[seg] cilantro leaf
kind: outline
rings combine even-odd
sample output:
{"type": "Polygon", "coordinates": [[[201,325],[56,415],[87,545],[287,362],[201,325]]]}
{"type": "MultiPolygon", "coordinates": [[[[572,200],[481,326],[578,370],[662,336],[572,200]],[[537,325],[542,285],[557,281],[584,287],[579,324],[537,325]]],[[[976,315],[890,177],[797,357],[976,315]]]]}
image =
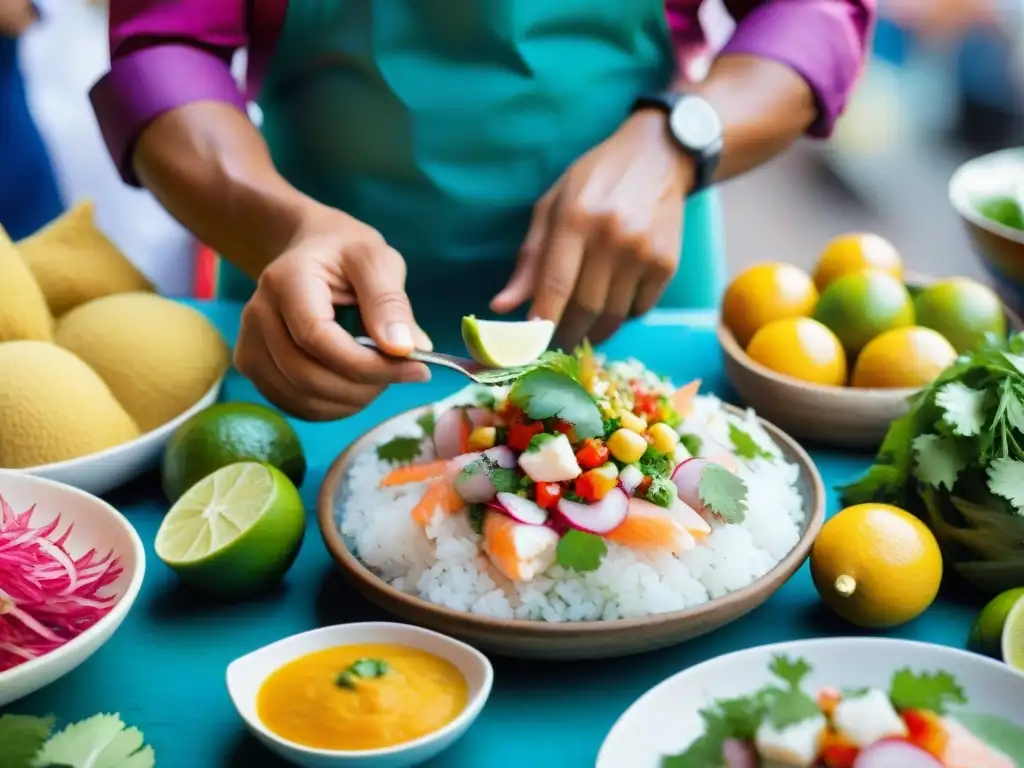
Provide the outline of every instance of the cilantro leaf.
{"type": "Polygon", "coordinates": [[[549,433],[543,432],[533,435],[524,452],[531,453],[539,451],[543,445],[551,440],[555,439],[555,436],[549,433]]]}
{"type": "Polygon", "coordinates": [[[60,766],[68,768],[155,768],[155,755],[153,749],[145,745],[143,734],[135,727],[127,727],[117,714],[99,714],[85,720],[69,725],[51,737],[45,744],[35,759],[35,766],[60,766]]]}
{"type": "Polygon", "coordinates": [[[497,492],[514,492],[518,489],[520,484],[515,471],[510,468],[492,467],[489,471],[491,481],[497,492]]]}
{"type": "Polygon", "coordinates": [[[944,487],[951,491],[961,471],[967,467],[968,461],[959,449],[955,438],[931,434],[924,434],[915,438],[912,444],[916,459],[914,469],[915,476],[921,481],[936,488],[944,487]]]}
{"type": "Polygon", "coordinates": [[[433,437],[436,420],[436,417],[433,409],[429,409],[422,414],[417,421],[417,423],[423,431],[425,437],[433,437]]]}
{"type": "Polygon", "coordinates": [[[409,464],[422,453],[422,439],[417,437],[403,436],[396,436],[389,441],[378,446],[376,450],[379,459],[383,461],[398,464],[409,464]]]}
{"type": "Polygon", "coordinates": [[[653,445],[649,445],[640,459],[637,463],[638,467],[644,475],[654,477],[667,477],[670,473],[673,466],[673,461],[666,455],[657,450],[653,445]]]}
{"type": "Polygon", "coordinates": [[[569,530],[560,538],[556,551],[556,561],[558,565],[581,572],[586,572],[595,570],[599,567],[604,556],[607,552],[607,547],[602,537],[595,534],[574,530],[569,530]]]}
{"type": "Polygon", "coordinates": [[[890,685],[889,698],[897,710],[914,709],[930,710],[941,715],[946,713],[950,704],[967,704],[967,700],[961,687],[949,673],[942,671],[931,673],[914,673],[908,668],[902,668],[895,673],[890,685]]]}
{"type": "Polygon", "coordinates": [[[5,714],[0,717],[0,750],[5,768],[33,768],[34,759],[50,736],[54,722],[54,717],[39,717],[5,714]]]}
{"type": "Polygon", "coordinates": [[[469,524],[473,531],[479,535],[482,535],[484,517],[487,511],[486,505],[477,503],[469,506],[468,517],[469,524]]]}
{"type": "Polygon", "coordinates": [[[804,692],[795,688],[779,692],[772,698],[767,714],[768,721],[773,728],[780,731],[803,721],[821,715],[820,709],[814,699],[804,692]]]}
{"type": "Polygon", "coordinates": [[[873,465],[858,479],[844,486],[839,487],[843,507],[874,501],[895,501],[900,493],[903,479],[898,468],[891,465],[878,463],[873,465]]]}
{"type": "Polygon", "coordinates": [[[987,471],[989,490],[995,495],[1008,500],[1018,514],[1024,515],[1024,461],[1007,458],[997,458],[989,464],[987,471]]]}
{"type": "Polygon", "coordinates": [[[541,421],[550,418],[557,418],[573,426],[577,438],[598,437],[604,436],[604,421],[595,401],[580,383],[565,373],[541,366],[526,373],[516,380],[509,391],[508,400],[521,409],[530,419],[541,421]]]}
{"type": "Polygon", "coordinates": [[[953,381],[940,388],[935,395],[935,402],[943,411],[943,421],[952,428],[953,434],[964,436],[975,436],[981,433],[985,422],[984,408],[986,392],[974,389],[959,381],[953,381]]]}
{"type": "Polygon", "coordinates": [[[671,507],[673,502],[677,497],[678,491],[674,483],[666,477],[654,475],[650,484],[643,495],[644,499],[656,505],[667,509],[671,507]]]}
{"type": "Polygon", "coordinates": [[[769,672],[789,685],[790,689],[797,690],[807,676],[812,671],[812,667],[803,659],[792,661],[786,656],[780,655],[774,657],[769,667],[769,672]]]}
{"type": "Polygon", "coordinates": [[[772,454],[760,446],[748,433],[731,422],[729,425],[729,438],[735,450],[736,454],[742,458],[748,459],[763,458],[770,458],[772,454]]]}
{"type": "Polygon", "coordinates": [[[680,437],[680,441],[692,457],[697,457],[701,450],[703,441],[697,435],[689,434],[682,434],[680,437]]]}
{"type": "Polygon", "coordinates": [[[716,464],[709,464],[702,472],[698,487],[698,493],[703,503],[727,523],[743,523],[747,509],[747,488],[743,480],[728,470],[716,464]]]}
{"type": "Polygon", "coordinates": [[[387,673],[389,669],[388,663],[380,659],[357,659],[338,675],[335,682],[338,687],[354,690],[356,679],[373,679],[381,677],[387,673]]]}

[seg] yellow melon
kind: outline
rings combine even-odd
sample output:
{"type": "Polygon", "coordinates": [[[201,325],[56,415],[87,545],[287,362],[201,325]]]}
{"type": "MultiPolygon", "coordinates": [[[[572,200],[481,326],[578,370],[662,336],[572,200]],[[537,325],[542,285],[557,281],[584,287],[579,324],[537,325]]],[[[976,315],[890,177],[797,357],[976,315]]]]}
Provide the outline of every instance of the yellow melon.
{"type": "Polygon", "coordinates": [[[107,449],[133,439],[139,435],[138,427],[97,374],[72,353],[49,342],[35,341],[0,342],[0,468],[23,468],[78,458],[107,449]]]}
{"type": "Polygon", "coordinates": [[[192,308],[154,294],[136,293],[113,295],[82,304],[59,320],[55,336],[56,342],[80,357],[106,382],[117,399],[145,432],[164,424],[194,405],[225,371],[230,363],[229,348],[214,326],[200,313],[192,308]]]}
{"type": "Polygon", "coordinates": [[[4,294],[0,298],[0,342],[20,340],[48,340],[52,338],[53,320],[40,287],[5,231],[0,226],[0,286],[4,294]]]}
{"type": "Polygon", "coordinates": [[[20,253],[42,289],[52,314],[59,317],[82,303],[111,294],[154,290],[152,284],[110,240],[96,227],[93,204],[87,200],[78,204],[34,234],[18,242],[20,253]]]}

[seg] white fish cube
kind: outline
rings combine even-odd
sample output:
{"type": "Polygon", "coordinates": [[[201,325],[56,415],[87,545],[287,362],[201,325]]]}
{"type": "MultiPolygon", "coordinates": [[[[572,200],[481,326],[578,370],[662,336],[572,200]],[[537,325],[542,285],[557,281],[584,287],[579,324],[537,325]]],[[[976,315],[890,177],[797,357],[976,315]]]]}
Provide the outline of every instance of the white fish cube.
{"type": "Polygon", "coordinates": [[[817,755],[822,735],[827,723],[824,715],[818,715],[781,730],[776,729],[767,721],[763,722],[758,729],[755,738],[755,747],[764,765],[779,768],[808,768],[813,765],[817,755]]]}
{"type": "Polygon", "coordinates": [[[535,482],[561,482],[574,479],[580,475],[582,471],[576,459],[567,436],[561,433],[554,436],[549,435],[535,450],[528,450],[520,455],[518,462],[524,473],[535,482]]]}
{"type": "Polygon", "coordinates": [[[833,712],[833,722],[836,728],[857,747],[864,748],[884,738],[906,736],[908,731],[905,724],[893,707],[887,694],[877,689],[870,689],[865,695],[842,700],[833,712]]]}

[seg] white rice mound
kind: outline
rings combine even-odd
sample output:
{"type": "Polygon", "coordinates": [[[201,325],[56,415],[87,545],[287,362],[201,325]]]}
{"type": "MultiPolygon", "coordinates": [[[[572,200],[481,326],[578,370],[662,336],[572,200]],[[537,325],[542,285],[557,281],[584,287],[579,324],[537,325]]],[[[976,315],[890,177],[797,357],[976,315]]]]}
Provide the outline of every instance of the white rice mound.
{"type": "MultiPolygon", "coordinates": [[[[414,521],[410,512],[425,490],[423,483],[380,489],[379,483],[392,467],[378,459],[374,446],[355,457],[335,513],[341,532],[360,561],[395,588],[447,608],[496,618],[563,622],[619,619],[676,611],[696,606],[748,586],[771,569],[797,545],[806,513],[799,487],[799,466],[786,460],[750,409],[740,417],[727,413],[716,396],[697,396],[693,411],[678,430],[701,438],[701,457],[733,449],[729,436],[730,423],[741,429],[772,457],[740,461],[738,473],[748,486],[748,511],[742,524],[712,523],[712,532],[700,545],[680,556],[639,553],[612,542],[599,569],[584,574],[554,566],[529,583],[513,583],[497,573],[481,550],[481,537],[471,529],[466,514],[437,515],[425,530],[414,521]]],[[[379,445],[398,435],[421,435],[414,418],[391,421],[379,431],[379,445]]],[[[437,405],[437,413],[454,404],[472,403],[475,389],[469,387],[437,405]]],[[[419,461],[434,458],[427,446],[419,461]]]]}

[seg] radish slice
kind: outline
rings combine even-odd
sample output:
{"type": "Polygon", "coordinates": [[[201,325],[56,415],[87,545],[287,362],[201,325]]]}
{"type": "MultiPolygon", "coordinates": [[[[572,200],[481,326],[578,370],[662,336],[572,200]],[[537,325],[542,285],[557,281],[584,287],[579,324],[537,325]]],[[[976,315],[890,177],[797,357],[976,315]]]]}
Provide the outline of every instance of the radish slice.
{"type": "Polygon", "coordinates": [[[517,522],[529,525],[542,525],[547,521],[548,515],[547,511],[532,501],[512,493],[502,492],[497,494],[497,504],[502,511],[517,522]]]}
{"type": "Polygon", "coordinates": [[[496,424],[498,420],[495,413],[487,409],[474,407],[466,409],[465,414],[473,428],[480,427],[492,426],[496,424]]]}
{"type": "Polygon", "coordinates": [[[943,763],[927,752],[908,742],[900,740],[883,740],[863,750],[854,761],[853,768],[943,768],[943,763]]]}
{"type": "Polygon", "coordinates": [[[643,480],[643,474],[639,468],[631,464],[624,467],[618,475],[618,482],[621,487],[628,495],[632,495],[643,480]]]}
{"type": "Polygon", "coordinates": [[[470,428],[465,410],[461,408],[452,408],[439,415],[435,423],[433,437],[436,455],[440,458],[449,459],[463,453],[470,428]]]}
{"type": "Polygon", "coordinates": [[[760,762],[755,746],[751,743],[737,739],[727,739],[723,746],[723,757],[725,764],[725,768],[759,768],[760,762]]]}
{"type": "Polygon", "coordinates": [[[592,504],[583,504],[567,500],[563,498],[559,499],[557,507],[559,513],[571,527],[581,531],[602,535],[611,531],[620,525],[625,519],[628,513],[629,497],[621,488],[615,487],[600,501],[592,504]]]}
{"type": "Polygon", "coordinates": [[[508,469],[515,468],[517,462],[515,454],[510,448],[504,445],[498,445],[484,451],[483,456],[499,468],[508,469]]]}
{"type": "Polygon", "coordinates": [[[473,467],[471,472],[465,473],[460,471],[454,481],[455,490],[464,501],[471,504],[487,502],[495,498],[497,491],[486,466],[482,462],[478,465],[473,467]]]}
{"type": "Polygon", "coordinates": [[[704,504],[699,492],[699,485],[704,469],[710,464],[706,459],[692,458],[684,461],[676,467],[671,476],[671,480],[676,485],[678,498],[698,513],[704,512],[704,504]]]}

